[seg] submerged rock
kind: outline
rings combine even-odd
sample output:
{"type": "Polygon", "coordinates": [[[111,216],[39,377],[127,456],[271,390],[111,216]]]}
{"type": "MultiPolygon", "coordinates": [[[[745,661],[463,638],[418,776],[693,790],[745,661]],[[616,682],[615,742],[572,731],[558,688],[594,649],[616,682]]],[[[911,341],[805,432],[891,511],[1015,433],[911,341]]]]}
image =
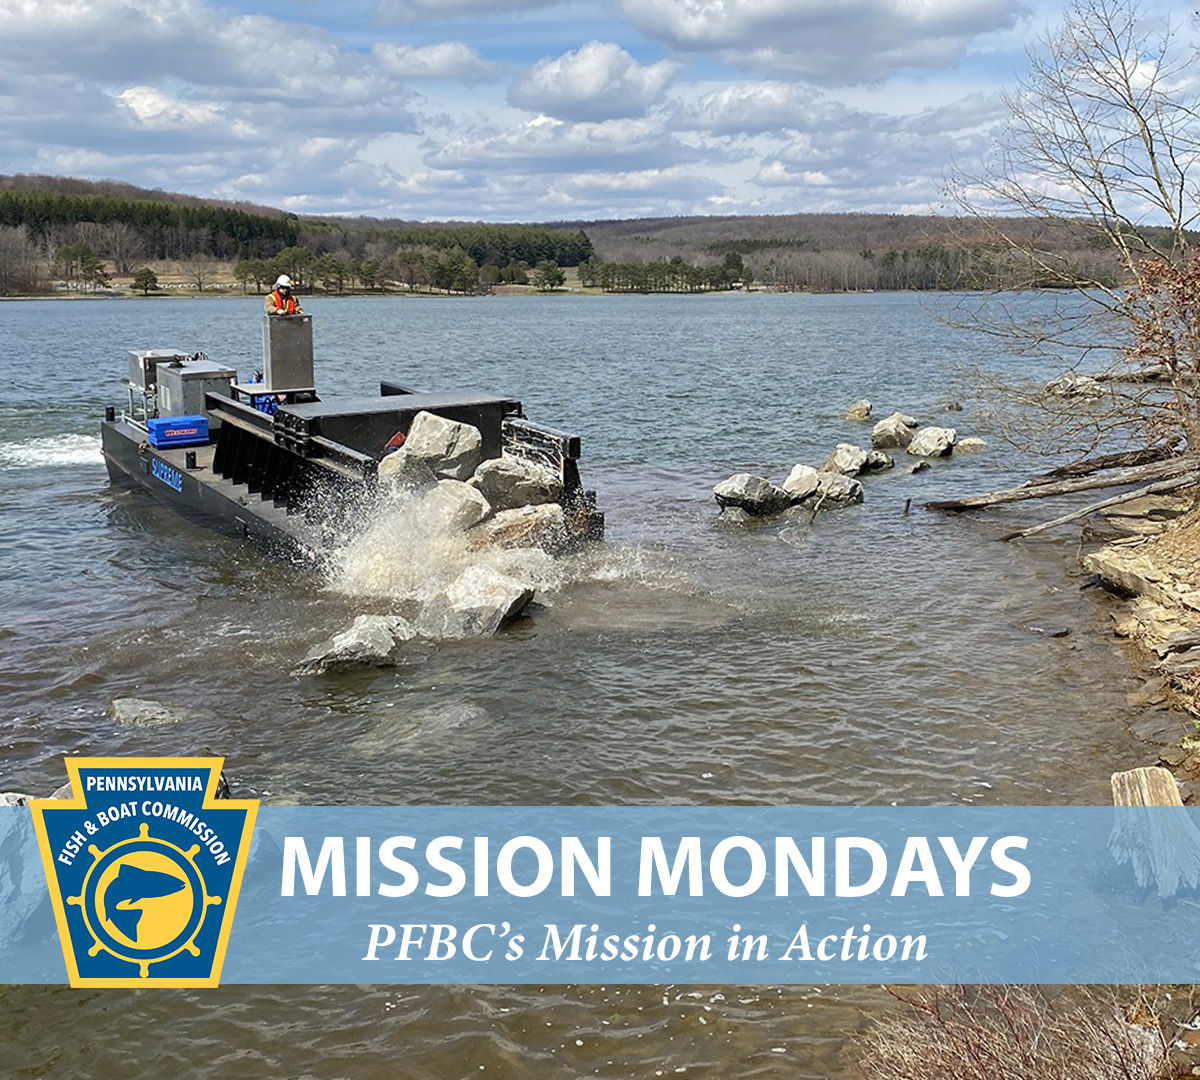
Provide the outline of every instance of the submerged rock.
{"type": "Polygon", "coordinates": [[[872,430],[872,446],[877,449],[904,448],[912,441],[913,430],[917,425],[916,419],[905,414],[895,412],[877,423],[872,430]]]}
{"type": "Polygon", "coordinates": [[[718,504],[724,507],[737,507],[754,516],[767,516],[780,512],[792,502],[792,498],[783,490],[762,477],[746,473],[738,473],[716,485],[713,492],[718,504]]]}
{"type": "Polygon", "coordinates": [[[486,460],[478,467],[471,482],[484,496],[495,510],[513,509],[524,506],[556,502],[562,498],[563,486],[561,478],[548,468],[507,455],[486,460]]]}
{"type": "Polygon", "coordinates": [[[407,457],[425,463],[437,476],[464,481],[469,479],[480,464],[482,440],[479,430],[471,425],[447,419],[428,412],[419,412],[413,420],[403,449],[407,457]]]}
{"type": "Polygon", "coordinates": [[[314,675],[364,668],[392,666],[398,661],[403,643],[416,636],[416,630],[407,620],[398,616],[362,615],[356,618],[349,628],[316,645],[292,672],[293,676],[314,675]]]}
{"type": "Polygon", "coordinates": [[[821,467],[819,471],[840,473],[847,476],[857,476],[867,464],[868,458],[868,452],[860,447],[846,443],[839,443],[821,467]]]}
{"type": "Polygon", "coordinates": [[[486,547],[517,548],[541,548],[548,551],[556,551],[567,545],[567,534],[565,516],[562,506],[556,502],[499,511],[473,528],[469,532],[472,548],[476,550],[486,547]]]}
{"type": "Polygon", "coordinates": [[[491,635],[520,616],[533,597],[534,589],[527,584],[487,566],[477,565],[467,569],[433,600],[422,615],[420,625],[422,632],[432,636],[450,638],[491,635]]]}
{"type": "Polygon", "coordinates": [[[982,451],[988,448],[988,444],[984,439],[977,437],[966,437],[955,441],[954,448],[956,453],[963,452],[969,453],[982,451]]]}
{"type": "Polygon", "coordinates": [[[484,495],[473,486],[459,480],[443,479],[422,499],[420,513],[445,531],[462,532],[471,528],[486,518],[492,509],[484,495]]]}
{"type": "Polygon", "coordinates": [[[862,471],[867,472],[878,472],[885,471],[894,467],[894,460],[892,456],[880,450],[874,449],[868,453],[866,462],[862,471]]]}
{"type": "Polygon", "coordinates": [[[909,473],[913,474],[919,473],[931,469],[932,467],[928,461],[922,461],[913,465],[909,473]]]}
{"type": "Polygon", "coordinates": [[[804,464],[797,464],[791,471],[782,486],[782,490],[788,495],[793,502],[801,502],[816,492],[819,484],[819,475],[817,469],[804,464]]]}
{"type": "Polygon", "coordinates": [[[906,448],[908,454],[921,457],[938,457],[947,456],[953,452],[957,436],[956,429],[930,426],[918,430],[906,448]]]}
{"type": "Polygon", "coordinates": [[[734,506],[730,506],[722,509],[718,516],[718,520],[724,524],[733,525],[743,525],[753,520],[753,516],[741,508],[734,506]]]}
{"type": "Polygon", "coordinates": [[[868,420],[871,414],[872,404],[868,399],[859,399],[850,405],[847,411],[846,419],[860,422],[868,420]]]}
{"type": "Polygon", "coordinates": [[[179,723],[184,717],[183,713],[155,700],[132,698],[116,698],[109,704],[108,715],[118,724],[131,727],[142,727],[165,726],[179,723]]]}

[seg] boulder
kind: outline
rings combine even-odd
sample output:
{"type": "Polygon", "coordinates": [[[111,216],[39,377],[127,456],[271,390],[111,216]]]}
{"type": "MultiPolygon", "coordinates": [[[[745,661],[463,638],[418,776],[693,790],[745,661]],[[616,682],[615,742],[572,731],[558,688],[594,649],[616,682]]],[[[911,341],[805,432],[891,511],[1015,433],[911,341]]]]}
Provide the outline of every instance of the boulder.
{"type": "Polygon", "coordinates": [[[877,449],[900,448],[907,447],[912,438],[913,430],[917,425],[915,418],[896,412],[876,423],[872,431],[872,446],[877,449]]]}
{"type": "Polygon", "coordinates": [[[817,491],[819,480],[818,471],[813,467],[803,464],[797,464],[791,471],[782,486],[782,490],[788,495],[793,503],[802,502],[817,491]]]}
{"type": "Polygon", "coordinates": [[[731,506],[722,509],[718,516],[718,520],[724,524],[742,526],[753,520],[752,516],[739,507],[731,506]]]}
{"type": "Polygon", "coordinates": [[[780,512],[793,501],[787,493],[761,477],[746,473],[738,473],[716,485],[712,490],[717,501],[721,507],[737,507],[754,516],[767,516],[780,512]]]}
{"type": "Polygon", "coordinates": [[[859,481],[840,473],[821,471],[818,474],[818,485],[815,497],[812,501],[826,508],[846,506],[863,502],[863,486],[859,481]]]}
{"type": "Polygon", "coordinates": [[[132,698],[117,698],[109,704],[108,715],[118,724],[131,727],[146,727],[165,726],[179,723],[184,717],[183,713],[155,700],[132,698]]]}
{"type": "Polygon", "coordinates": [[[964,407],[960,402],[954,401],[950,401],[945,406],[945,411],[962,412],[964,407]]]}
{"type": "Polygon", "coordinates": [[[561,477],[548,468],[507,455],[482,461],[470,483],[479,490],[494,510],[502,510],[560,501],[563,494],[563,485],[561,477]]]}
{"type": "Polygon", "coordinates": [[[957,436],[956,429],[930,426],[918,430],[906,448],[908,454],[920,457],[938,457],[947,456],[952,453],[957,436]]]}
{"type": "Polygon", "coordinates": [[[1079,398],[1090,401],[1097,400],[1103,396],[1103,389],[1099,381],[1090,375],[1068,372],[1047,384],[1046,391],[1051,395],[1063,398],[1079,398]]]}
{"type": "Polygon", "coordinates": [[[28,805],[31,800],[38,798],[38,796],[24,793],[10,792],[0,792],[0,807],[23,807],[28,805]]]}
{"type": "Polygon", "coordinates": [[[928,470],[932,467],[928,461],[922,461],[912,466],[909,473],[914,474],[928,470]]]}
{"type": "Polygon", "coordinates": [[[362,615],[356,618],[349,628],[316,645],[292,672],[293,676],[314,675],[363,668],[392,666],[398,661],[402,645],[416,635],[414,627],[406,620],[398,616],[362,615]]]}
{"type": "Polygon", "coordinates": [[[465,532],[486,518],[491,512],[491,506],[483,494],[473,486],[458,480],[444,479],[438,481],[435,487],[426,494],[422,500],[420,510],[422,518],[446,532],[465,532]]]}
{"type": "Polygon", "coordinates": [[[866,462],[863,468],[862,472],[880,472],[894,467],[894,460],[892,456],[881,450],[873,449],[868,453],[866,462]]]}
{"type": "Polygon", "coordinates": [[[403,448],[406,455],[427,465],[437,476],[464,481],[470,478],[481,461],[482,438],[478,429],[470,425],[444,418],[428,412],[420,412],[414,417],[403,448]]]}
{"type": "Polygon", "coordinates": [[[567,540],[565,517],[562,506],[556,502],[499,511],[470,530],[471,547],[477,550],[485,547],[518,548],[538,547],[552,551],[563,547],[567,540]]]}
{"type": "Polygon", "coordinates": [[[846,420],[863,422],[868,420],[871,414],[872,404],[868,399],[859,399],[850,405],[847,411],[846,420]]]}
{"type": "Polygon", "coordinates": [[[818,471],[834,472],[849,476],[856,476],[862,471],[868,460],[868,455],[867,451],[857,446],[846,443],[839,443],[818,471]]]}
{"type": "Polygon", "coordinates": [[[980,437],[967,437],[956,440],[954,447],[955,453],[964,452],[978,452],[988,448],[988,443],[980,437]]]}
{"type": "Polygon", "coordinates": [[[436,485],[438,478],[426,462],[411,455],[405,446],[385,456],[379,463],[377,473],[380,480],[389,482],[394,490],[426,491],[436,485]]]}
{"type": "Polygon", "coordinates": [[[534,589],[523,582],[484,565],[475,565],[467,569],[430,602],[420,618],[420,631],[431,636],[450,638],[491,635],[521,615],[533,597],[534,589]]]}

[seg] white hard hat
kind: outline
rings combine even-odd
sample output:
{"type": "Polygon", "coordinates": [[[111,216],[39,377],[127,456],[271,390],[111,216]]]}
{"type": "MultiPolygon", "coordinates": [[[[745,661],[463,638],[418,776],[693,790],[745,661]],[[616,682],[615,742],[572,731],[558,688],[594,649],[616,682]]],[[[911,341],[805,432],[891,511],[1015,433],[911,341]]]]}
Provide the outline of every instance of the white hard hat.
{"type": "Polygon", "coordinates": [[[275,288],[283,287],[292,288],[292,283],[290,277],[285,274],[281,274],[277,279],[275,283],[275,288]]]}

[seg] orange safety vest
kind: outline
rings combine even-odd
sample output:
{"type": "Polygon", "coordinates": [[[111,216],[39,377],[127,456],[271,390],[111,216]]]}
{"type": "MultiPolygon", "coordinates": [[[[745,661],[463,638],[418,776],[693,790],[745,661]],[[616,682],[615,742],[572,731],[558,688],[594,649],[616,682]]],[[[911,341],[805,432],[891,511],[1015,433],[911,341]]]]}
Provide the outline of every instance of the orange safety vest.
{"type": "Polygon", "coordinates": [[[295,314],[297,305],[294,296],[289,295],[285,303],[278,289],[272,292],[271,297],[276,308],[282,309],[283,313],[289,315],[295,314]]]}

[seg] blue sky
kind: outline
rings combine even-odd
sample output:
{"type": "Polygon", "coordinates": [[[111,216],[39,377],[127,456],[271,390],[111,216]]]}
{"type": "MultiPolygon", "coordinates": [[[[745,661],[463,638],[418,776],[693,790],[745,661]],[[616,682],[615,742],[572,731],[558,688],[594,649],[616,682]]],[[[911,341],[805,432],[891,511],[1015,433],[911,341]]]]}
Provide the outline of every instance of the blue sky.
{"type": "Polygon", "coordinates": [[[206,196],[243,199],[314,213],[364,213],[418,219],[552,220],[665,215],[837,211],[925,212],[940,207],[943,180],[952,160],[968,165],[986,150],[1004,114],[999,94],[1023,71],[1026,45],[1061,17],[1062,5],[1028,0],[382,0],[214,3],[208,0],[0,0],[0,171],[113,178],[206,196]]]}

